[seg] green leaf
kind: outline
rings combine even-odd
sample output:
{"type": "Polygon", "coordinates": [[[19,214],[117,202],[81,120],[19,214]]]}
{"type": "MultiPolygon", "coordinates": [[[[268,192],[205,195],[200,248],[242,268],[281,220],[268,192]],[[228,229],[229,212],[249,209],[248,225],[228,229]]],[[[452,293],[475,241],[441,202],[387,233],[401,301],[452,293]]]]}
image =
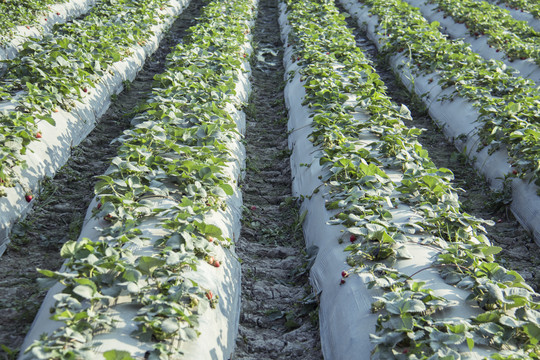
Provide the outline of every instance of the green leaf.
{"type": "Polygon", "coordinates": [[[226,194],[230,196],[234,194],[234,190],[232,186],[228,184],[224,183],[219,185],[224,191],[226,194]]]}
{"type": "Polygon", "coordinates": [[[482,252],[485,256],[489,256],[497,254],[501,251],[502,251],[502,248],[497,246],[486,246],[482,248],[482,252]]]}
{"type": "Polygon", "coordinates": [[[538,344],[540,340],[540,327],[537,325],[533,323],[529,323],[522,328],[529,337],[531,344],[534,345],[538,344]]]}
{"type": "Polygon", "coordinates": [[[470,351],[472,351],[474,347],[474,339],[470,337],[467,337],[466,339],[469,350],[470,351]]]}
{"type": "Polygon", "coordinates": [[[161,325],[162,331],[169,334],[172,333],[176,332],[179,328],[179,326],[177,320],[171,318],[167,318],[167,319],[163,321],[161,325]]]}
{"type": "Polygon", "coordinates": [[[85,299],[92,299],[93,296],[95,292],[93,288],[92,290],[92,287],[85,285],[78,285],[73,289],[73,293],[74,293],[78,295],[85,299]]]}
{"type": "Polygon", "coordinates": [[[165,264],[165,260],[149,256],[143,256],[138,259],[137,269],[143,274],[149,275],[153,272],[155,268],[162,266],[165,264]]]}
{"type": "Polygon", "coordinates": [[[110,351],[106,351],[103,355],[105,359],[106,360],[135,360],[127,351],[115,350],[108,350],[110,351]]]}

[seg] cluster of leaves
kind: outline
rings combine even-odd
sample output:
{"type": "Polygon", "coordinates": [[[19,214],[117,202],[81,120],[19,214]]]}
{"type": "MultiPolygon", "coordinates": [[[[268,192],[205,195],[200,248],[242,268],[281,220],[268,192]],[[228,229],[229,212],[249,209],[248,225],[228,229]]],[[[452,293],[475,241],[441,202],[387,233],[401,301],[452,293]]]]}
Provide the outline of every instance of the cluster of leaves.
{"type": "Polygon", "coordinates": [[[113,73],[111,65],[130,55],[134,46],[141,45],[152,35],[152,26],[162,20],[166,15],[159,11],[166,6],[167,0],[101,0],[83,19],[56,25],[51,33],[40,39],[31,38],[22,45],[22,49],[15,59],[2,61],[5,67],[0,79],[0,101],[14,101],[17,105],[16,110],[0,113],[0,196],[5,195],[2,187],[13,186],[16,180],[13,170],[14,166],[26,166],[21,156],[26,153],[28,144],[39,139],[37,135],[37,125],[41,120],[54,124],[52,114],[61,108],[68,111],[108,72],[113,73]]]}
{"type": "Polygon", "coordinates": [[[28,0],[23,2],[16,0],[3,0],[0,4],[0,47],[12,38],[16,31],[15,27],[19,25],[32,25],[38,22],[38,20],[41,16],[45,16],[50,8],[50,5],[68,2],[68,0],[28,0]]]}
{"type": "MultiPolygon", "coordinates": [[[[491,246],[485,237],[484,225],[490,223],[461,212],[456,191],[451,182],[453,175],[449,170],[436,168],[415,138],[420,130],[407,128],[403,123],[411,117],[407,108],[393,104],[384,92],[384,85],[369,62],[356,46],[354,37],[332,1],[320,0],[288,1],[288,21],[292,28],[287,44],[294,49],[293,59],[300,66],[299,71],[306,90],[305,104],[313,114],[313,130],[310,139],[322,152],[319,161],[327,175],[321,178],[329,189],[327,208],[337,212],[331,224],[345,226],[350,241],[348,262],[355,272],[368,272],[373,278],[371,285],[386,291],[374,305],[374,311],[381,311],[376,332],[371,338],[376,343],[372,358],[410,358],[415,359],[460,358],[459,345],[465,342],[472,349],[475,344],[488,344],[500,349],[506,346],[513,351],[509,356],[504,351],[492,357],[501,359],[518,354],[517,348],[521,346],[523,358],[537,358],[539,335],[535,328],[540,324],[534,316],[539,305],[531,300],[533,294],[520,276],[497,265],[499,269],[514,279],[512,285],[523,290],[502,291],[497,304],[516,302],[527,315],[527,325],[520,314],[515,316],[511,307],[501,307],[505,317],[516,319],[515,327],[498,341],[490,341],[490,331],[501,325],[496,318],[462,319],[458,321],[445,319],[439,310],[456,305],[391,267],[396,260],[410,258],[406,243],[419,243],[420,235],[425,243],[440,249],[441,259],[449,254],[451,246],[468,247],[475,245],[475,251],[470,252],[478,261],[493,262],[493,255],[500,249],[491,246]],[[394,220],[393,212],[397,206],[407,206],[416,213],[409,222],[394,220]],[[389,174],[395,177],[397,172],[401,181],[393,182],[389,174]]],[[[453,265],[435,261],[432,266],[436,268],[467,271],[477,285],[470,285],[471,297],[479,306],[494,302],[481,273],[465,262],[453,265]]],[[[505,289],[509,284],[490,279],[493,288],[505,289]]]]}
{"type": "Polygon", "coordinates": [[[508,68],[500,61],[486,60],[471,51],[469,45],[459,40],[449,40],[437,29],[438,23],[429,24],[419,10],[400,0],[393,0],[389,3],[377,0],[366,0],[362,2],[370,7],[370,14],[380,16],[379,32],[385,35],[384,53],[406,52],[410,58],[410,66],[413,72],[440,77],[439,84],[444,88],[453,87],[454,93],[447,100],[452,100],[454,96],[459,96],[473,103],[480,114],[478,121],[481,125],[477,132],[482,140],[482,146],[490,146],[490,151],[506,148],[511,159],[514,175],[534,182],[540,186],[540,150],[539,146],[540,132],[539,122],[540,118],[540,91],[532,81],[515,75],[515,70],[508,68]]]}
{"type": "Polygon", "coordinates": [[[430,0],[430,2],[437,5],[437,9],[452,17],[456,22],[465,24],[469,32],[473,36],[478,37],[484,35],[488,36],[488,44],[496,49],[505,52],[511,61],[519,59],[523,60],[531,58],[538,64],[540,64],[540,35],[525,21],[517,21],[505,10],[496,5],[493,5],[483,1],[466,0],[462,1],[448,0],[430,0]]]}
{"type": "Polygon", "coordinates": [[[540,4],[533,0],[493,0],[494,2],[499,4],[503,4],[516,10],[526,11],[534,16],[535,18],[540,19],[540,4]]]}
{"type": "MultiPolygon", "coordinates": [[[[36,357],[44,359],[77,358],[93,358],[89,343],[95,334],[114,328],[114,322],[106,311],[122,296],[129,296],[132,305],[139,308],[137,316],[132,320],[139,326],[134,336],[154,346],[149,359],[177,358],[183,350],[174,343],[197,338],[198,317],[208,308],[216,305],[217,295],[188,278],[190,272],[197,270],[197,264],[204,261],[219,269],[221,259],[213,259],[218,248],[230,246],[231,239],[224,236],[220,228],[210,223],[209,218],[217,212],[226,209],[229,196],[234,194],[235,175],[229,171],[236,160],[233,145],[241,140],[230,110],[243,106],[236,94],[236,87],[242,74],[255,12],[252,0],[239,0],[228,2],[214,1],[206,5],[197,24],[189,29],[190,35],[174,48],[168,58],[165,72],[156,76],[153,94],[133,120],[134,126],[119,138],[121,145],[107,173],[99,177],[95,190],[100,202],[93,214],[107,222],[98,240],[84,239],[64,245],[61,255],[67,259],[64,272],[40,271],[45,275],[64,284],[66,288],[57,296],[52,318],[65,322],[65,326],[35,342],[29,351],[36,357]],[[157,240],[146,239],[139,228],[142,221],[153,221],[154,227],[161,234],[157,240]],[[170,206],[156,206],[156,199],[164,199],[170,206]],[[142,246],[151,247],[153,251],[135,251],[142,246]]],[[[125,359],[132,359],[121,351],[115,351],[125,359]]]]}

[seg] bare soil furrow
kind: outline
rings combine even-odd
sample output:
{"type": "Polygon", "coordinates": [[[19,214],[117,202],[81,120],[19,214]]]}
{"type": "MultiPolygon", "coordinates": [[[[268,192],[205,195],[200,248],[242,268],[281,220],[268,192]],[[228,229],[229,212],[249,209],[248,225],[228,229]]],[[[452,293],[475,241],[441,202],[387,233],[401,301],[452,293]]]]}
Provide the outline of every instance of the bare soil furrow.
{"type": "Polygon", "coordinates": [[[259,13],[254,33],[255,47],[252,82],[253,92],[252,98],[246,109],[247,117],[246,144],[247,158],[246,175],[242,186],[244,201],[243,229],[237,247],[237,252],[242,262],[242,309],[235,359],[321,359],[316,302],[311,294],[306,268],[306,261],[297,205],[291,194],[291,180],[283,91],[282,45],[279,33],[277,0],[261,0],[259,8],[259,13]]]}

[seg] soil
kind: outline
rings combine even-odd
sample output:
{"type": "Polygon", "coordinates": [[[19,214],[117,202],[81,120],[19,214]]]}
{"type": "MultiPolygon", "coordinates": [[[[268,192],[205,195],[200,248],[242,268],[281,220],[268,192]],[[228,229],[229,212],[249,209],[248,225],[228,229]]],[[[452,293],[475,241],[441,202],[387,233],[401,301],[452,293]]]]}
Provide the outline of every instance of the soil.
{"type": "Polygon", "coordinates": [[[185,35],[188,28],[193,26],[204,3],[202,0],[193,0],[190,4],[173,24],[165,38],[161,41],[159,49],[149,58],[135,80],[119,95],[93,131],[78,147],[73,148],[70,160],[53,178],[44,181],[40,192],[34,201],[34,207],[30,214],[13,228],[9,247],[0,259],[0,359],[15,359],[25,337],[46,293],[45,289],[40,289],[37,280],[40,276],[36,268],[58,270],[62,263],[59,250],[65,241],[77,239],[89,204],[94,195],[95,176],[103,174],[109,165],[111,158],[116,155],[118,143],[110,143],[130,126],[130,121],[138,104],[145,100],[152,89],[153,77],[164,70],[166,57],[172,47],[179,43],[185,35]]]}
{"type": "Polygon", "coordinates": [[[261,0],[253,38],[257,45],[254,56],[252,83],[253,91],[252,98],[246,109],[247,119],[246,141],[247,161],[247,171],[242,186],[245,207],[242,232],[237,247],[237,252],[242,261],[242,308],[236,354],[232,359],[322,359],[318,325],[318,304],[309,287],[304,241],[301,230],[301,222],[295,200],[291,194],[291,179],[287,138],[286,111],[283,98],[283,82],[282,49],[279,33],[277,0],[261,0]]]}
{"type": "MultiPolygon", "coordinates": [[[[367,37],[365,30],[359,28],[352,17],[347,17],[348,26],[354,31],[357,44],[373,62],[373,66],[387,87],[386,93],[396,104],[404,104],[410,109],[413,120],[410,125],[424,130],[418,140],[429,153],[432,160],[436,166],[450,169],[455,176],[454,184],[463,190],[459,195],[463,211],[480,218],[494,221],[494,226],[487,227],[487,235],[493,244],[502,248],[497,260],[502,266],[519,272],[527,282],[536,292],[540,292],[540,260],[536,255],[539,249],[531,234],[519,224],[510,211],[510,196],[508,192],[495,193],[489,186],[487,182],[477,171],[473,170],[473,165],[467,161],[466,156],[458,152],[453,144],[449,142],[431,118],[420,100],[403,86],[388,64],[387,59],[377,53],[376,47],[367,37]]],[[[345,10],[336,2],[341,12],[347,15],[345,10]]]]}

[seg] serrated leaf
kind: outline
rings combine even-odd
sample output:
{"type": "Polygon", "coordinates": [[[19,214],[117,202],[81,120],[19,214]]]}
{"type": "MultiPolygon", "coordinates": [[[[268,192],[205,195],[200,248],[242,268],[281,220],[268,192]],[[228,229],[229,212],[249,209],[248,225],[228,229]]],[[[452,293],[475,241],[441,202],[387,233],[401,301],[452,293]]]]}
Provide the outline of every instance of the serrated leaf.
{"type": "Polygon", "coordinates": [[[162,331],[169,334],[172,333],[176,332],[179,328],[178,322],[174,319],[170,318],[168,318],[161,323],[161,327],[162,331]]]}
{"type": "Polygon", "coordinates": [[[78,285],[73,289],[73,293],[74,293],[80,296],[85,299],[92,299],[93,295],[94,295],[94,291],[90,286],[84,285],[78,285]]]}
{"type": "Polygon", "coordinates": [[[103,353],[105,360],[135,360],[127,351],[115,350],[110,350],[103,353]]]}

